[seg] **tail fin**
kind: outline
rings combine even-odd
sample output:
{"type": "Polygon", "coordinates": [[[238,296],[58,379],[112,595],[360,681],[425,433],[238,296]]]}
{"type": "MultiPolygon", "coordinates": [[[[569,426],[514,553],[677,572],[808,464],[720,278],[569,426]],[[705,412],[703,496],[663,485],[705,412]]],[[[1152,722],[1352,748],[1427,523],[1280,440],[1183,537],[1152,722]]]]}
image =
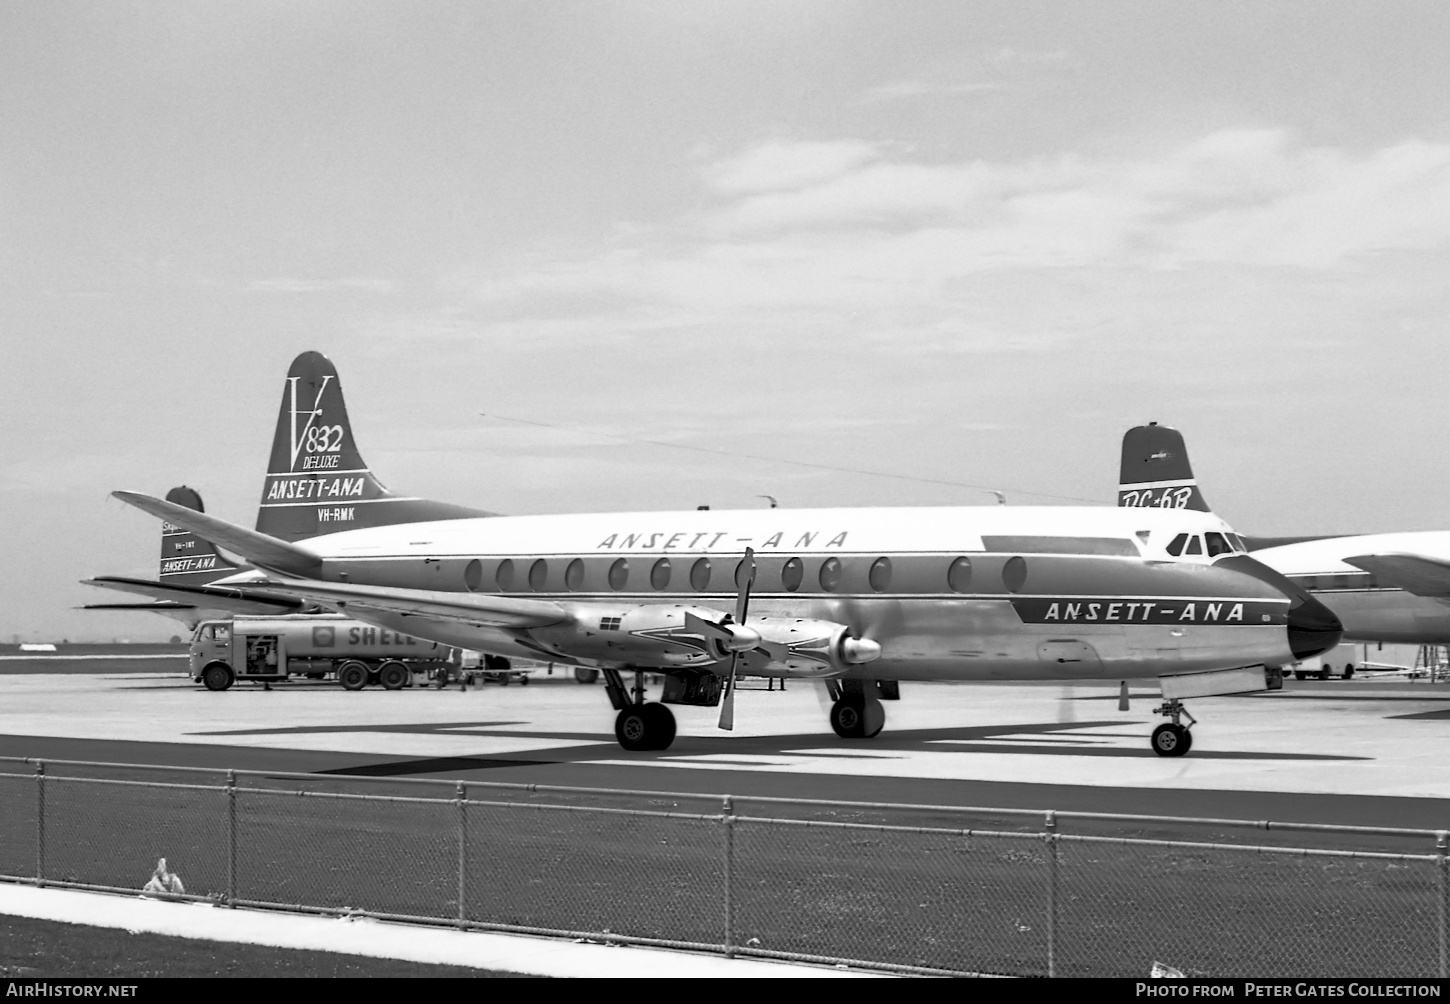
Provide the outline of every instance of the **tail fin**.
{"type": "MultiPolygon", "coordinates": [[[[192,586],[206,584],[239,571],[240,567],[224,558],[212,543],[183,528],[165,520],[162,525],[159,582],[169,585],[192,586]]],[[[186,486],[178,486],[166,494],[166,501],[200,512],[205,512],[199,492],[186,486]]]]}
{"type": "Polygon", "coordinates": [[[1182,435],[1177,430],[1153,423],[1128,430],[1122,444],[1118,506],[1135,507],[1181,508],[1205,512],[1211,511],[1200,491],[1193,474],[1182,435]]]}
{"type": "Polygon", "coordinates": [[[487,516],[493,513],[396,494],[385,487],[366,466],[355,444],[336,369],[324,355],[309,350],[295,358],[287,376],[255,530],[288,541],[347,530],[415,522],[487,516]]]}

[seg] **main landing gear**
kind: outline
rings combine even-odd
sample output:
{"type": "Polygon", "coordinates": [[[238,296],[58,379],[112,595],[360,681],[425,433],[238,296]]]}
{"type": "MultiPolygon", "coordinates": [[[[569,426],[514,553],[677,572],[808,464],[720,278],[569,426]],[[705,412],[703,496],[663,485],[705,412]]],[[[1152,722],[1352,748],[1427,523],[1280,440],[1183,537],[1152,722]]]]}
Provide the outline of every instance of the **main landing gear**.
{"type": "Polygon", "coordinates": [[[1178,757],[1188,753],[1192,745],[1192,736],[1189,726],[1181,725],[1181,718],[1187,718],[1190,725],[1196,724],[1196,720],[1189,714],[1180,700],[1166,700],[1153,713],[1168,716],[1172,720],[1159,726],[1153,732],[1150,740],[1152,748],[1157,755],[1165,757],[1178,757]]]}
{"type": "Polygon", "coordinates": [[[833,701],[829,716],[832,728],[839,737],[850,739],[873,738],[882,731],[885,721],[885,713],[880,701],[866,690],[861,681],[850,680],[844,681],[827,680],[826,684],[833,701]]]}
{"type": "Polygon", "coordinates": [[[613,705],[618,711],[615,724],[615,734],[621,746],[628,751],[657,751],[669,748],[676,736],[676,723],[673,713],[663,704],[644,701],[644,671],[634,670],[634,684],[627,692],[618,669],[607,668],[603,670],[606,691],[613,705]]]}

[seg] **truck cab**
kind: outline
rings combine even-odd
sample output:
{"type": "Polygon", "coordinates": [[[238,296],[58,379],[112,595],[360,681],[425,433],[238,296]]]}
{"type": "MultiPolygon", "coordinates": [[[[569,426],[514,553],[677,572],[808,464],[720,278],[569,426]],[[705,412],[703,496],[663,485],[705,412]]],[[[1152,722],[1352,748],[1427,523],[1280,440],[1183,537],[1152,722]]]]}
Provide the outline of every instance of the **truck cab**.
{"type": "Polygon", "coordinates": [[[235,681],[244,680],[269,682],[287,679],[288,672],[286,637],[282,634],[268,631],[259,624],[257,631],[247,630],[242,621],[202,621],[194,632],[189,654],[189,667],[193,681],[201,683],[213,691],[227,690],[235,681]]]}

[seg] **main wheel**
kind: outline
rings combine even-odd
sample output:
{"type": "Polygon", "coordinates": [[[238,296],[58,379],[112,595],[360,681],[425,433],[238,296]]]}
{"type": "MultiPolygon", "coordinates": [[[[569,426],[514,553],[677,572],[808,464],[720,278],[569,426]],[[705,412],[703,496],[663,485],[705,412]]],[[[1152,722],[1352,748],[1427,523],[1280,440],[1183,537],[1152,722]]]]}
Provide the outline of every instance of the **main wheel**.
{"type": "Polygon", "coordinates": [[[367,685],[369,673],[366,665],[357,661],[350,661],[343,664],[338,671],[338,681],[343,688],[350,691],[357,691],[362,689],[367,685]]]}
{"type": "Polygon", "coordinates": [[[387,690],[400,690],[409,682],[410,673],[407,667],[401,663],[393,661],[385,663],[379,668],[378,675],[379,681],[382,687],[387,690]]]}
{"type": "Polygon", "coordinates": [[[884,726],[885,714],[880,702],[874,699],[851,696],[846,696],[835,702],[830,710],[830,723],[838,736],[849,739],[874,737],[879,734],[884,726]]]}
{"type": "Polygon", "coordinates": [[[592,684],[596,682],[600,673],[596,668],[579,667],[575,667],[573,671],[574,678],[581,684],[592,684]]]}
{"type": "Polygon", "coordinates": [[[624,749],[634,751],[663,750],[672,744],[676,731],[675,719],[672,713],[666,706],[656,703],[630,705],[618,713],[615,727],[616,737],[624,749]]]}
{"type": "Polygon", "coordinates": [[[223,663],[214,663],[207,666],[202,673],[202,680],[207,690],[215,691],[223,691],[229,688],[234,681],[232,670],[223,663]]]}
{"type": "Polygon", "coordinates": [[[1190,731],[1183,726],[1166,723],[1157,727],[1152,734],[1151,741],[1152,748],[1157,755],[1165,757],[1176,757],[1185,755],[1191,747],[1192,741],[1190,731]]]}

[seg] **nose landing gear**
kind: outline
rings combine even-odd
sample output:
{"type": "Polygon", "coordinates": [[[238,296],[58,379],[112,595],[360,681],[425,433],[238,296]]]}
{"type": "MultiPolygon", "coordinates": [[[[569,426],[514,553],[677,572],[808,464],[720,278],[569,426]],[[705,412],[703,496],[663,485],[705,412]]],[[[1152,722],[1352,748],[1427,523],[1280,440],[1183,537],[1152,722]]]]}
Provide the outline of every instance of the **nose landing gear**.
{"type": "Polygon", "coordinates": [[[1150,742],[1153,750],[1157,755],[1165,757],[1178,757],[1188,753],[1192,745],[1192,736],[1189,726],[1181,725],[1181,718],[1187,718],[1190,726],[1197,723],[1179,700],[1166,700],[1153,713],[1168,716],[1172,721],[1160,725],[1153,731],[1150,742]]]}

